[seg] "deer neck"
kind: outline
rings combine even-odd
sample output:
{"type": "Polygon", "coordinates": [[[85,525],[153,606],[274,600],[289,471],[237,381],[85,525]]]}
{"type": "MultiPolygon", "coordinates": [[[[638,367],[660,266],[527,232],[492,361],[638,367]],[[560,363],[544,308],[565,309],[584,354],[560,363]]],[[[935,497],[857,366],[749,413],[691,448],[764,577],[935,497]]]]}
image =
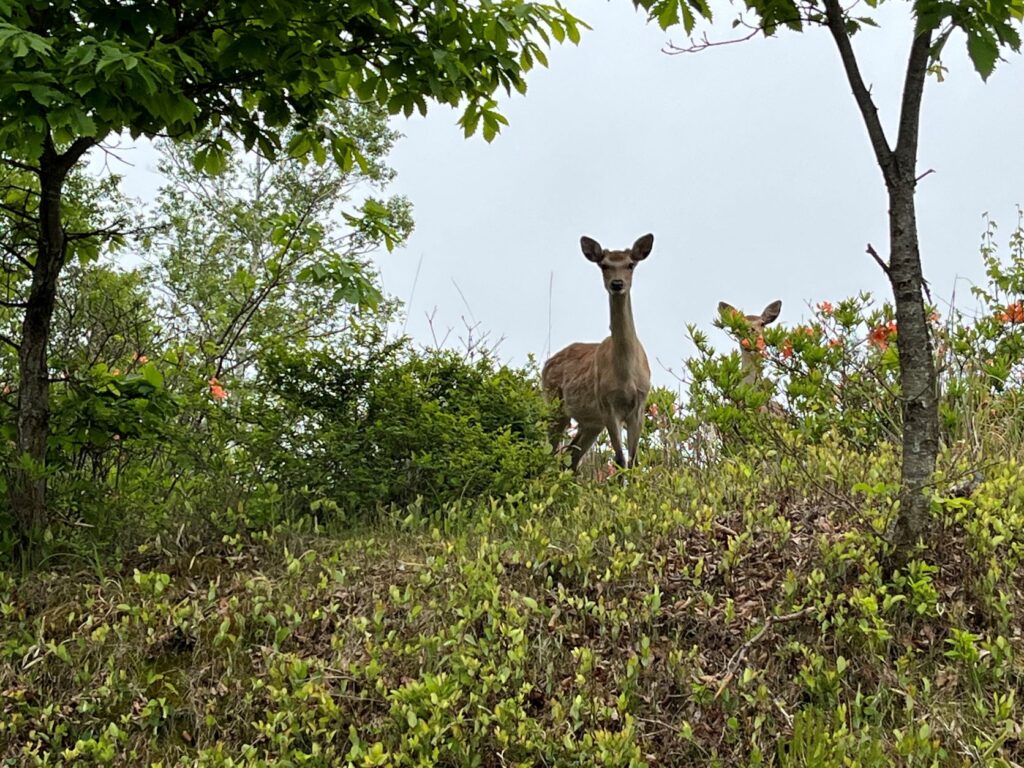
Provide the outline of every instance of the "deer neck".
{"type": "Polygon", "coordinates": [[[741,351],[741,370],[744,375],[742,381],[743,384],[753,384],[759,379],[759,362],[754,352],[744,347],[741,351]]]}
{"type": "Polygon", "coordinates": [[[640,346],[635,329],[629,294],[610,294],[610,303],[612,352],[616,367],[622,370],[631,368],[637,351],[640,346]]]}

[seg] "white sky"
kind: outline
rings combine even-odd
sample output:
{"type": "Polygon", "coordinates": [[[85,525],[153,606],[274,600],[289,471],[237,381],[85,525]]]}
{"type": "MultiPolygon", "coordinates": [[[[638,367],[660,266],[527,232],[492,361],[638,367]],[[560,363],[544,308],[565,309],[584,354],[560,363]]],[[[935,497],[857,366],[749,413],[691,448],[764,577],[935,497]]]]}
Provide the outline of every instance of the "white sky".
{"type": "MultiPolygon", "coordinates": [[[[493,143],[463,138],[454,113],[444,108],[398,125],[405,135],[391,157],[399,175],[396,189],[413,200],[416,229],[406,249],[378,260],[387,291],[408,302],[408,331],[419,340],[431,340],[428,315],[436,310],[434,327],[461,335],[463,315],[502,341],[502,358],[521,363],[530,352],[540,358],[572,341],[601,340],[608,332],[608,308],[599,270],[581,256],[579,235],[591,235],[606,247],[625,248],[648,230],[656,235],[652,256],[637,268],[632,295],[638,332],[651,360],[655,384],[676,384],[658,361],[677,370],[692,351],[685,325],[694,321],[725,347],[725,332],[710,327],[720,298],[753,314],[778,297],[785,301],[781,320],[792,324],[808,314],[807,302],[841,298],[865,289],[888,298],[888,283],[864,249],[870,241],[883,256],[887,251],[887,209],[883,182],[830,35],[822,28],[674,57],[660,52],[670,35],[649,24],[623,0],[601,3],[576,0],[567,5],[593,27],[578,47],[562,46],[550,52],[550,69],[531,73],[529,94],[509,100],[503,109],[511,123],[493,143]],[[549,328],[549,286],[553,279],[549,328]]],[[[919,169],[936,169],[919,185],[918,210],[925,273],[938,300],[951,298],[956,276],[982,277],[978,248],[984,211],[992,213],[1006,235],[1024,198],[1024,67],[1018,59],[1001,63],[986,85],[971,68],[960,37],[946,47],[947,80],[926,84],[919,169]]],[[[879,29],[867,29],[853,40],[887,128],[894,134],[910,32],[909,3],[883,4],[879,29]]],[[[730,36],[731,9],[720,23],[721,39],[730,36]]],[[[958,282],[958,304],[968,302],[966,281],[958,282]]]]}
{"type": "MultiPolygon", "coordinates": [[[[865,290],[888,298],[888,284],[864,248],[869,241],[884,256],[888,250],[884,185],[831,38],[822,28],[674,57],[660,51],[670,36],[683,43],[681,29],[665,34],[622,0],[601,3],[570,0],[568,6],[592,26],[578,47],[562,46],[550,51],[550,69],[531,72],[528,96],[506,100],[503,110],[511,123],[493,143],[463,138],[455,111],[435,106],[426,117],[395,122],[404,135],[391,157],[399,176],[392,190],[410,197],[417,227],[407,247],[376,258],[386,291],[407,303],[407,332],[424,344],[452,329],[449,344],[465,335],[463,318],[501,341],[500,358],[519,364],[532,352],[539,359],[573,341],[598,341],[608,333],[608,306],[599,271],[580,254],[579,237],[585,233],[610,248],[625,248],[646,231],[655,233],[654,251],[634,275],[633,302],[638,332],[649,353],[655,384],[676,385],[663,366],[679,369],[693,348],[686,338],[686,323],[698,323],[723,348],[730,342],[711,325],[719,299],[752,313],[778,297],[783,300],[782,322],[793,323],[808,315],[807,302],[838,299],[865,290]]],[[[946,47],[947,80],[927,81],[918,168],[935,170],[919,186],[918,213],[925,273],[941,306],[957,291],[957,304],[973,306],[966,280],[983,276],[978,248],[985,210],[1000,222],[1004,238],[1016,221],[1016,204],[1024,201],[1024,68],[1018,58],[1000,64],[986,85],[973,71],[957,37],[946,47]]],[[[911,26],[908,3],[889,3],[878,14],[882,29],[866,29],[853,40],[889,134],[894,133],[911,26]]],[[[142,152],[137,169],[126,174],[128,191],[149,198],[155,182],[142,152]]],[[[733,6],[724,6],[718,39],[730,37],[733,6]]]]}

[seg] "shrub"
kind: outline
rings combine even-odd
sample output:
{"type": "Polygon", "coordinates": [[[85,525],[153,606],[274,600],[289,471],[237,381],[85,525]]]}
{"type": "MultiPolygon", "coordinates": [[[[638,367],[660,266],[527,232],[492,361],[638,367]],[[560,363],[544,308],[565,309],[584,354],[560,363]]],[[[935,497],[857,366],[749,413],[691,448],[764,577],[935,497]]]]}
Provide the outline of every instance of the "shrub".
{"type": "Polygon", "coordinates": [[[418,352],[404,342],[372,344],[367,352],[356,345],[346,353],[314,352],[295,356],[281,351],[265,360],[265,391],[250,403],[250,413],[275,411],[273,424],[264,419],[253,450],[280,486],[298,491],[316,508],[333,509],[349,517],[388,505],[407,505],[422,496],[427,507],[436,508],[465,497],[503,495],[517,490],[525,479],[552,465],[543,432],[546,407],[530,372],[498,365],[488,354],[470,362],[449,351],[418,352]]]}

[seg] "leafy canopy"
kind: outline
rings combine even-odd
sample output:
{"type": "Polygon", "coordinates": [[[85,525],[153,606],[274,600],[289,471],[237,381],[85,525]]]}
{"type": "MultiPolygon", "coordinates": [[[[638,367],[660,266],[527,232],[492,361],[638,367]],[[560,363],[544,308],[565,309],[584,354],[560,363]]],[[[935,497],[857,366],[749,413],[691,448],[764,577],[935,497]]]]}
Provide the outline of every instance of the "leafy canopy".
{"type": "Polygon", "coordinates": [[[497,90],[525,92],[524,74],[536,63],[547,64],[541,43],[579,39],[580,22],[560,5],[508,0],[465,2],[458,0],[356,0],[344,3],[303,0],[186,0],[170,3],[51,0],[0,1],[0,155],[30,163],[38,160],[49,135],[58,146],[78,140],[98,141],[125,130],[133,136],[191,138],[212,130],[211,139],[196,157],[197,166],[216,172],[228,151],[228,134],[272,158],[281,153],[324,160],[329,149],[344,170],[362,159],[350,136],[320,125],[318,120],[330,103],[345,100],[377,103],[394,113],[426,112],[428,99],[454,106],[466,103],[461,123],[469,135],[482,124],[485,139],[491,140],[504,122],[492,97],[497,90]],[[285,143],[283,129],[292,128],[285,143]]]}
{"type": "MultiPolygon", "coordinates": [[[[1021,39],[1018,27],[1024,19],[1024,0],[916,0],[913,5],[918,31],[932,30],[936,32],[931,50],[932,62],[936,63],[951,34],[958,30],[965,34],[968,54],[976,70],[985,80],[992,73],[1002,50],[1020,51],[1021,39]]],[[[801,32],[807,24],[825,25],[825,0],[743,0],[743,6],[756,20],[756,26],[766,35],[772,35],[781,27],[801,32]]],[[[699,19],[712,20],[712,10],[707,0],[634,0],[663,30],[681,23],[687,34],[693,33],[699,19]]],[[[847,10],[844,14],[847,32],[852,35],[864,25],[878,26],[869,15],[851,16],[847,10]]],[[[885,0],[867,0],[868,9],[876,8],[885,0]]]]}

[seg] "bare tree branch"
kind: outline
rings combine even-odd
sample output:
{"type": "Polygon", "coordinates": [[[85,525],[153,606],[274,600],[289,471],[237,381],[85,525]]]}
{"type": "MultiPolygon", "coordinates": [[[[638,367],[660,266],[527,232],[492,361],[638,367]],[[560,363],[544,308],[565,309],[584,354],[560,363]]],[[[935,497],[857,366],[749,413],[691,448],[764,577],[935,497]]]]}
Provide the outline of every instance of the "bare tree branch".
{"type": "Polygon", "coordinates": [[[845,24],[845,14],[838,0],[824,0],[827,24],[837,46],[844,69],[866,126],[877,161],[888,183],[892,174],[893,166],[893,153],[889,145],[869,89],[863,79],[845,24]]]}
{"type": "Polygon", "coordinates": [[[890,275],[890,270],[889,266],[877,253],[873,246],[869,243],[867,246],[866,251],[876,262],[887,276],[888,278],[890,275]]]}

